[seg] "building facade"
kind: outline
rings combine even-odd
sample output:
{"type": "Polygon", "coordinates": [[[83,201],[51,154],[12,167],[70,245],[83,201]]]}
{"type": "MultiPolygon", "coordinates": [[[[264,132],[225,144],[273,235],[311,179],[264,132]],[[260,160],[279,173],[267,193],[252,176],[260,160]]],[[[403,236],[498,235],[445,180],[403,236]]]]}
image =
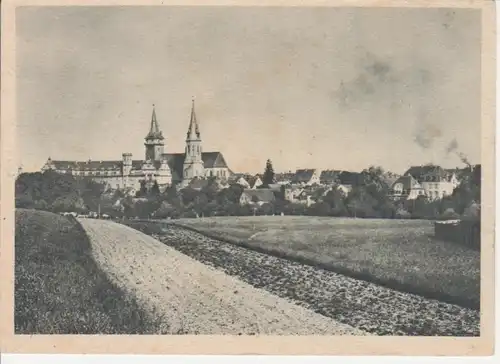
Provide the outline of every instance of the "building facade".
{"type": "Polygon", "coordinates": [[[154,106],[151,119],[149,131],[145,138],[145,154],[143,159],[134,160],[132,154],[127,152],[122,154],[122,159],[109,161],[94,160],[82,161],[54,160],[49,157],[42,170],[52,169],[59,173],[70,174],[76,177],[89,177],[98,182],[105,183],[110,189],[128,189],[132,188],[139,189],[143,180],[149,188],[156,182],[162,190],[171,185],[182,187],[187,186],[193,178],[214,177],[218,179],[228,179],[230,171],[221,152],[203,152],[201,136],[195,110],[195,105],[193,99],[184,153],[164,153],[165,139],[159,127],[154,106]]]}
{"type": "Polygon", "coordinates": [[[429,165],[424,166],[415,166],[410,168],[403,176],[411,176],[418,181],[423,190],[426,197],[432,200],[441,199],[446,196],[450,196],[459,184],[459,180],[454,172],[449,172],[439,166],[429,165]]]}

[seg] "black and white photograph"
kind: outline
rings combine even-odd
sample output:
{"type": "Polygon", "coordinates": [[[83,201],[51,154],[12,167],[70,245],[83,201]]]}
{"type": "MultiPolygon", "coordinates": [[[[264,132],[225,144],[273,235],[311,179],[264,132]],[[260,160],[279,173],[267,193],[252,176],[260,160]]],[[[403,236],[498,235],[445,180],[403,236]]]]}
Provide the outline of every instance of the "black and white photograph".
{"type": "Polygon", "coordinates": [[[484,123],[483,12],[482,8],[452,7],[257,6],[161,5],[155,6],[20,6],[15,9],[15,115],[10,158],[12,195],[13,335],[183,335],[264,336],[447,337],[478,338],[483,336],[482,249],[493,249],[492,235],[485,235],[481,214],[494,203],[493,194],[485,200],[485,170],[492,177],[492,164],[485,164],[493,149],[485,150],[484,123]]]}

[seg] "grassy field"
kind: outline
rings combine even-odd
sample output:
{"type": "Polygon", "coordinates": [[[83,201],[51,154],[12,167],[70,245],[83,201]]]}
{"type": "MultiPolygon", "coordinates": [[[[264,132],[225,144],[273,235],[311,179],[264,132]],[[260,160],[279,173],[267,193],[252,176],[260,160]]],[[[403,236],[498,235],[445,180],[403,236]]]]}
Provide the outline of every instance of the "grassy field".
{"type": "Polygon", "coordinates": [[[359,219],[295,216],[262,216],[258,217],[229,217],[177,220],[175,224],[190,228],[215,238],[275,255],[295,260],[396,289],[463,306],[478,309],[480,300],[480,253],[466,247],[433,239],[433,225],[430,221],[414,220],[359,219]]]}
{"type": "Polygon", "coordinates": [[[136,302],[128,297],[109,281],[93,260],[89,241],[83,229],[76,220],[54,214],[48,212],[18,209],[16,213],[15,266],[15,334],[82,334],[157,333],[156,321],[150,319],[139,307],[136,302]]]}

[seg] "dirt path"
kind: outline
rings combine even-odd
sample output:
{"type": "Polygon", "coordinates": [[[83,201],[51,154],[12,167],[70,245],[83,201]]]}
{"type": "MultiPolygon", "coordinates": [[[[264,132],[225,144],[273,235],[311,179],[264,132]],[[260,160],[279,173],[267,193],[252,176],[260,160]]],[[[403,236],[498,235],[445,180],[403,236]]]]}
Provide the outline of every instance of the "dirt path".
{"type": "Polygon", "coordinates": [[[172,334],[273,334],[306,335],[315,334],[338,335],[362,335],[366,333],[298,306],[263,290],[257,289],[222,272],[207,266],[169,247],[155,239],[123,225],[108,221],[87,219],[81,219],[81,223],[88,235],[91,243],[95,260],[119,287],[135,296],[148,310],[164,320],[172,334]]]}
{"type": "Polygon", "coordinates": [[[214,267],[251,285],[265,290],[335,320],[377,335],[472,336],[479,336],[479,312],[415,295],[396,291],[367,282],[351,278],[332,272],[253,251],[248,249],[216,240],[195,232],[170,225],[158,239],[179,251],[201,262],[214,267]]]}

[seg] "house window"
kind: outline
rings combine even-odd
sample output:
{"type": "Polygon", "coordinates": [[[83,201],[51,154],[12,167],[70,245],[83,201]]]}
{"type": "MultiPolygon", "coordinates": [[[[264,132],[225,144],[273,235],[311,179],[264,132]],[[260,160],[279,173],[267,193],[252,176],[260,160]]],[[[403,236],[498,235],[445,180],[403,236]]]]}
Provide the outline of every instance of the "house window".
{"type": "Polygon", "coordinates": [[[397,194],[402,194],[403,192],[403,185],[400,183],[398,183],[394,185],[394,192],[397,194]]]}

